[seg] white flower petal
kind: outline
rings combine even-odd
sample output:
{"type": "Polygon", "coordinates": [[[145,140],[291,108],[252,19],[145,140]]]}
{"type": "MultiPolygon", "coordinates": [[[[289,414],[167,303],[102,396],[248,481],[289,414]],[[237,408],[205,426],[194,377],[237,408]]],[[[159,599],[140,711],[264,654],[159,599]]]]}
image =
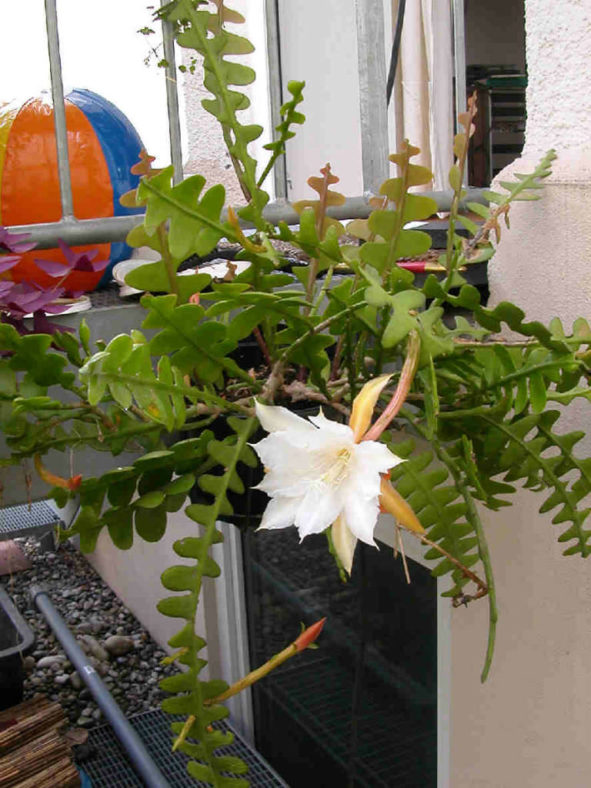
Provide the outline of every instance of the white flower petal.
{"type": "Polygon", "coordinates": [[[293,498],[301,498],[307,493],[308,489],[317,483],[317,479],[304,476],[295,476],[287,478],[284,474],[279,474],[273,471],[269,471],[265,476],[261,482],[252,489],[258,489],[266,493],[270,496],[279,496],[293,498]]]}
{"type": "Polygon", "coordinates": [[[255,400],[255,408],[257,417],[263,429],[270,433],[280,431],[295,430],[300,432],[314,430],[313,426],[307,421],[286,408],[278,406],[271,406],[265,405],[255,400]]]}
{"type": "Polygon", "coordinates": [[[309,489],[301,501],[296,517],[295,524],[298,529],[301,538],[314,533],[320,533],[330,526],[338,516],[342,508],[342,499],[335,488],[322,484],[316,484],[309,489]]]}
{"type": "Polygon", "coordinates": [[[343,488],[347,495],[351,495],[363,499],[371,499],[379,496],[381,485],[381,474],[371,467],[363,464],[358,461],[352,461],[349,475],[345,482],[346,487],[343,488]]]}
{"type": "Polygon", "coordinates": [[[265,511],[259,529],[276,529],[288,527],[294,524],[296,513],[300,503],[298,499],[278,497],[271,499],[265,511]]]}
{"type": "Polygon", "coordinates": [[[354,438],[353,430],[348,425],[342,424],[333,420],[327,419],[321,408],[317,416],[310,416],[309,421],[313,423],[318,429],[349,441],[353,444],[354,438]]]}
{"type": "Polygon", "coordinates": [[[257,443],[251,445],[261,460],[264,466],[270,468],[278,468],[286,465],[285,470],[289,469],[286,464],[291,456],[294,463],[295,467],[303,467],[309,463],[309,452],[304,450],[292,447],[285,438],[285,433],[278,433],[267,436],[257,443]]]}
{"type": "Polygon", "coordinates": [[[369,465],[379,473],[384,473],[404,461],[403,459],[399,457],[389,450],[385,444],[374,441],[364,441],[357,445],[355,455],[363,463],[369,465]]]}
{"type": "Polygon", "coordinates": [[[337,518],[332,527],[331,533],[334,549],[346,572],[350,575],[352,568],[353,560],[357,539],[348,527],[345,519],[342,515],[337,518]]]}
{"type": "Polygon", "coordinates": [[[348,494],[345,501],[344,512],[346,523],[351,532],[360,540],[376,547],[373,535],[379,512],[378,498],[362,499],[352,494],[348,494]]]}

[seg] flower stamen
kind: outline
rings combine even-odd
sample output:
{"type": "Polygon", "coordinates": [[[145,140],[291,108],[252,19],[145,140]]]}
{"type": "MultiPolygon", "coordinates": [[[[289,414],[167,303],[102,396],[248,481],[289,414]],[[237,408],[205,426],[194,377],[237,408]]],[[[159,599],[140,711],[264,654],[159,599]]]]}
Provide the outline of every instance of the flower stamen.
{"type": "Polygon", "coordinates": [[[332,486],[337,486],[346,478],[348,471],[348,465],[352,455],[351,451],[346,448],[342,448],[337,453],[335,462],[321,478],[322,483],[332,486]]]}

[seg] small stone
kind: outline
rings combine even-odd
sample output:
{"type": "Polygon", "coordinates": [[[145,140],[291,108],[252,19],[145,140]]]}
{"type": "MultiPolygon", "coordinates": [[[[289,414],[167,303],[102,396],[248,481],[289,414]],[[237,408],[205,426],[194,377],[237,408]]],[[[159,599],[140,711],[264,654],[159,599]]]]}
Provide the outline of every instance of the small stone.
{"type": "Polygon", "coordinates": [[[25,672],[29,673],[35,668],[36,664],[35,658],[31,656],[26,656],[23,661],[23,668],[25,672]]]}
{"type": "Polygon", "coordinates": [[[91,634],[93,631],[91,626],[89,622],[83,622],[78,625],[77,629],[79,633],[86,634],[91,634]]]}
{"type": "Polygon", "coordinates": [[[135,644],[131,638],[120,635],[113,635],[104,641],[104,647],[112,656],[120,657],[130,652],[135,648],[135,644]]]}
{"type": "Polygon", "coordinates": [[[83,714],[81,715],[80,715],[76,721],[76,725],[79,727],[87,727],[92,726],[93,722],[92,718],[83,714]]]}
{"type": "Polygon", "coordinates": [[[70,676],[70,681],[73,687],[78,690],[82,688],[83,684],[82,680],[77,672],[73,672],[70,676]]]}
{"type": "Polygon", "coordinates": [[[52,655],[43,657],[36,663],[37,668],[50,668],[55,665],[61,667],[66,660],[65,656],[61,655],[52,655]]]}
{"type": "Polygon", "coordinates": [[[67,684],[70,680],[70,679],[69,675],[61,673],[54,677],[54,682],[59,685],[63,685],[67,684]]]}
{"type": "Polygon", "coordinates": [[[77,638],[83,650],[88,654],[92,656],[100,662],[108,660],[110,654],[100,644],[96,639],[89,635],[82,634],[77,638]]]}
{"type": "Polygon", "coordinates": [[[101,619],[97,617],[92,617],[88,622],[94,635],[97,634],[101,631],[103,627],[103,623],[101,619]]]}
{"type": "Polygon", "coordinates": [[[94,720],[100,720],[101,716],[102,718],[102,713],[100,709],[98,708],[92,712],[92,716],[94,720]]]}

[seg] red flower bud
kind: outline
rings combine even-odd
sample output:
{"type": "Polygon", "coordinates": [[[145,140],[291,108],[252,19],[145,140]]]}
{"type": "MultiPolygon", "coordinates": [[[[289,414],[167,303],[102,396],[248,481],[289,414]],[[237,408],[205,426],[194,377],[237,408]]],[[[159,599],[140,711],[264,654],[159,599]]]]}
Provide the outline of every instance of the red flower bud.
{"type": "Polygon", "coordinates": [[[308,647],[316,640],[323,628],[326,618],[326,616],[304,630],[294,642],[298,652],[302,651],[308,647]]]}

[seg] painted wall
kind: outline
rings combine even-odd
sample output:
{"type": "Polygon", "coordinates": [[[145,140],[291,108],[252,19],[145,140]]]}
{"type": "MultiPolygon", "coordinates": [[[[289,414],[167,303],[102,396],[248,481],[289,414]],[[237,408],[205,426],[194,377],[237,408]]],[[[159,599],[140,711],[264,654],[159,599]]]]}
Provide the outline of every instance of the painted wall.
{"type": "MultiPolygon", "coordinates": [[[[156,608],[158,600],[175,594],[166,590],[157,580],[165,569],[173,565],[191,563],[190,559],[180,558],[172,549],[174,541],[196,533],[197,525],[181,511],[169,515],[166,533],[158,543],[148,543],[136,536],[133,546],[128,552],[114,548],[105,528],[99,537],[96,550],[88,556],[90,563],[131,611],[144,625],[158,644],[169,651],[167,641],[182,627],[182,620],[161,615],[156,608]]],[[[202,634],[206,631],[205,618],[205,604],[200,604],[196,621],[196,631],[202,634]]],[[[204,588],[204,598],[207,598],[209,583],[204,588]]],[[[202,653],[207,660],[207,650],[202,653]]]]}
{"type": "MultiPolygon", "coordinates": [[[[355,0],[302,0],[296,4],[291,0],[279,0],[279,13],[282,68],[284,85],[290,80],[305,80],[304,100],[301,111],[306,115],[306,123],[289,143],[287,158],[288,198],[294,200],[314,196],[305,182],[329,161],[333,172],[341,179],[337,189],[348,196],[360,195],[363,191],[361,156],[361,133],[359,111],[359,88],[355,7],[355,0]]],[[[384,1],[385,31],[391,30],[390,3],[384,1]]],[[[387,33],[386,48],[389,54],[391,36],[387,33]]]]}
{"type": "MultiPolygon", "coordinates": [[[[515,507],[485,517],[498,586],[500,615],[496,656],[489,681],[481,688],[478,679],[486,638],[482,609],[455,610],[452,628],[452,722],[451,785],[458,788],[554,788],[580,788],[591,781],[589,730],[591,726],[591,563],[578,557],[563,557],[556,538],[564,526],[550,524],[552,515],[537,515],[540,499],[523,490],[515,507]]],[[[529,74],[526,146],[523,157],[500,174],[499,179],[509,180],[512,171],[527,172],[544,150],[553,145],[560,154],[540,202],[515,204],[511,214],[511,226],[488,270],[492,304],[508,298],[524,308],[530,318],[546,322],[558,315],[569,329],[578,315],[591,320],[591,145],[591,98],[586,87],[589,71],[586,65],[591,45],[591,6],[587,0],[568,2],[568,16],[556,17],[556,5],[549,0],[526,0],[526,38],[529,74]]],[[[591,430],[591,405],[585,402],[569,407],[564,430],[591,430]]],[[[577,446],[578,456],[590,455],[591,437],[577,446]]]]}

